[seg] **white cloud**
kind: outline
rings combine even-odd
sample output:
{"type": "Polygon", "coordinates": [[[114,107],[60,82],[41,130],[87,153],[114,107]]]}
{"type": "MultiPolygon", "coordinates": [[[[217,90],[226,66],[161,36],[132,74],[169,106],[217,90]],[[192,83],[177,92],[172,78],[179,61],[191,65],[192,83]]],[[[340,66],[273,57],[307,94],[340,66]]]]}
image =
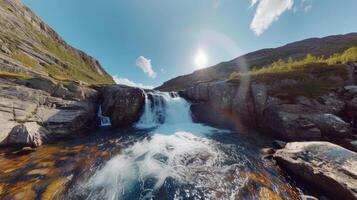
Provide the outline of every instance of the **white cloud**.
{"type": "Polygon", "coordinates": [[[259,0],[251,0],[251,7],[253,7],[258,1],[259,0]]]}
{"type": "Polygon", "coordinates": [[[296,3],[293,10],[295,14],[296,13],[300,11],[302,11],[306,13],[308,12],[312,9],[312,5],[310,0],[300,0],[302,1],[298,4],[296,3]]]}
{"type": "Polygon", "coordinates": [[[133,87],[137,87],[147,89],[152,89],[155,87],[146,85],[140,83],[136,83],[126,78],[118,77],[116,74],[115,76],[114,74],[113,79],[117,84],[125,85],[133,87]]]}
{"type": "Polygon", "coordinates": [[[289,10],[293,7],[294,1],[295,0],[251,0],[251,6],[257,5],[256,11],[253,19],[250,25],[250,27],[257,35],[261,35],[264,31],[268,29],[271,24],[279,19],[279,18],[285,11],[289,10]]]}
{"type": "Polygon", "coordinates": [[[145,73],[150,77],[154,79],[155,77],[156,79],[156,73],[153,69],[152,65],[151,64],[151,60],[146,58],[142,56],[139,56],[136,61],[136,65],[141,68],[144,73],[145,73]]]}

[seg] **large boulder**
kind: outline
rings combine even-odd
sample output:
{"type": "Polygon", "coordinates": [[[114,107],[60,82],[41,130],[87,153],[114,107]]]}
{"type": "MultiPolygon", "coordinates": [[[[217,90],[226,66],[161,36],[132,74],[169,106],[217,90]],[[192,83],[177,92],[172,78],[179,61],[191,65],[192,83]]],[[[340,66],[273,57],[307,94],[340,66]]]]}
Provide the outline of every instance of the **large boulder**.
{"type": "Polygon", "coordinates": [[[357,153],[352,152],[337,145],[327,142],[295,142],[293,143],[288,143],[284,149],[277,150],[274,156],[278,163],[280,165],[296,176],[310,184],[315,186],[324,191],[331,196],[332,199],[350,200],[357,199],[357,153]]]}
{"type": "Polygon", "coordinates": [[[145,94],[143,90],[139,88],[137,88],[121,85],[108,85],[103,88],[101,92],[102,104],[101,104],[103,115],[110,117],[111,122],[114,127],[128,127],[130,126],[139,119],[143,109],[145,102],[145,94]]]}
{"type": "Polygon", "coordinates": [[[30,123],[19,124],[13,127],[11,131],[7,137],[1,143],[2,145],[19,146],[28,146],[37,147],[41,145],[42,143],[42,135],[45,135],[47,131],[42,127],[35,122],[28,122],[30,123]]]}

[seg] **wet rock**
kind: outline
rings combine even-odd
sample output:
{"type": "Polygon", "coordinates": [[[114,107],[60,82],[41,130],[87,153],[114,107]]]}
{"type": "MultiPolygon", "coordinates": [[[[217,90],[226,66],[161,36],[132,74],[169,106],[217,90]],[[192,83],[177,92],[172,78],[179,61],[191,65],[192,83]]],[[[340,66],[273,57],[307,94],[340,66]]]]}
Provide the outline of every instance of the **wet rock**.
{"type": "Polygon", "coordinates": [[[103,115],[109,116],[114,127],[127,127],[131,126],[134,122],[138,120],[143,109],[145,101],[145,95],[143,90],[139,88],[130,87],[122,85],[110,85],[103,88],[101,92],[102,96],[102,107],[103,115]]]}
{"type": "Polygon", "coordinates": [[[40,169],[35,169],[28,172],[27,175],[47,175],[50,171],[51,170],[47,168],[44,168],[40,169]]]}
{"type": "Polygon", "coordinates": [[[283,200],[278,194],[269,189],[265,187],[261,187],[263,188],[260,188],[259,193],[259,199],[263,199],[276,200],[283,200]]]}
{"type": "Polygon", "coordinates": [[[348,85],[350,86],[346,86],[343,88],[345,93],[348,93],[345,95],[348,95],[352,97],[356,96],[357,94],[357,85],[348,85]]]}
{"type": "Polygon", "coordinates": [[[300,196],[302,200],[320,200],[318,198],[308,195],[302,195],[300,196]]]}
{"type": "Polygon", "coordinates": [[[295,142],[293,143],[288,143],[285,148],[277,151],[274,155],[274,157],[281,166],[296,176],[326,192],[328,194],[335,199],[357,199],[357,154],[337,145],[327,142],[295,142]]]}
{"type": "Polygon", "coordinates": [[[275,142],[274,140],[272,144],[273,146],[273,147],[277,149],[281,149],[285,147],[286,143],[286,142],[279,140],[275,140],[275,142]]]}
{"type": "Polygon", "coordinates": [[[275,150],[271,148],[264,148],[260,151],[262,151],[262,153],[270,155],[270,154],[274,154],[275,152],[275,150]]]}
{"type": "Polygon", "coordinates": [[[55,180],[47,186],[46,190],[45,191],[42,195],[42,198],[40,199],[47,200],[58,199],[59,197],[62,193],[65,190],[66,186],[70,180],[70,178],[69,178],[63,177],[65,178],[59,178],[55,180]]]}

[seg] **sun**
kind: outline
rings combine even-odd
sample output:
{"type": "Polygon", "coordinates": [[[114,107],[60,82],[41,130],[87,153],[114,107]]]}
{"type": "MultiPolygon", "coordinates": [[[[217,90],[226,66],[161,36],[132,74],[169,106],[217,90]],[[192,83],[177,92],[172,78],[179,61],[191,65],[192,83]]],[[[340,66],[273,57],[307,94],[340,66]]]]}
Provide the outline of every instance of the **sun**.
{"type": "Polygon", "coordinates": [[[198,69],[204,68],[208,66],[207,65],[208,59],[206,54],[201,48],[196,54],[194,60],[195,64],[195,68],[198,69]]]}

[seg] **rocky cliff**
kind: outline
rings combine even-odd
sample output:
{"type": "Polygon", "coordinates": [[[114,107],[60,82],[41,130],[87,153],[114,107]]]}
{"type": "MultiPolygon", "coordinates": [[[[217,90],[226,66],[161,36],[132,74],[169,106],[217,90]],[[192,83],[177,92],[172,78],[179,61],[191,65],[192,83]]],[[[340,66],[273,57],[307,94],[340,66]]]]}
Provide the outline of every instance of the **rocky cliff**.
{"type": "Polygon", "coordinates": [[[88,84],[100,84],[113,83],[111,76],[105,72],[97,60],[83,52],[69,45],[50,27],[37,16],[19,0],[0,0],[0,76],[12,76],[31,77],[48,76],[56,80],[63,81],[69,81],[74,80],[81,81],[88,84]]]}
{"type": "MultiPolygon", "coordinates": [[[[332,73],[327,70],[325,75],[316,76],[312,72],[310,78],[305,77],[305,81],[289,78],[276,79],[272,82],[267,82],[268,80],[261,77],[247,81],[241,80],[237,82],[231,80],[202,83],[196,85],[188,89],[180,91],[181,95],[193,102],[193,113],[198,120],[207,121],[207,114],[201,113],[213,112],[223,114],[215,118],[226,117],[226,121],[230,121],[234,128],[241,130],[248,128],[260,129],[264,133],[268,133],[272,134],[278,138],[288,141],[327,140],[343,145],[350,149],[357,150],[355,144],[357,140],[357,136],[354,131],[353,127],[356,127],[356,120],[357,112],[355,103],[356,91],[355,78],[347,78],[353,76],[356,63],[350,63],[352,64],[339,66],[345,70],[345,74],[332,73]],[[324,86],[318,85],[322,80],[333,83],[327,88],[324,86]],[[205,110],[199,109],[204,106],[205,110]]],[[[216,120],[211,118],[209,121],[216,120]]]]}

